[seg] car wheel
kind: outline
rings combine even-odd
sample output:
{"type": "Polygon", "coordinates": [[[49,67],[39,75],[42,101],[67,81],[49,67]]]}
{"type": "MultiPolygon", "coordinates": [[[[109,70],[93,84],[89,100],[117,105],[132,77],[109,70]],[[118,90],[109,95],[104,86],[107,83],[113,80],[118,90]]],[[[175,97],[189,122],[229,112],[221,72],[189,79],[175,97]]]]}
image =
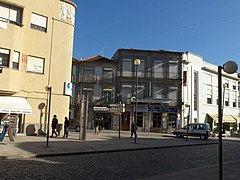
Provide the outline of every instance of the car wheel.
{"type": "Polygon", "coordinates": [[[80,127],[78,126],[76,126],[75,129],[76,132],[79,132],[80,131],[80,127]]]}
{"type": "Polygon", "coordinates": [[[181,138],[182,136],[182,134],[181,133],[177,133],[176,136],[177,138],[181,138]]]}
{"type": "Polygon", "coordinates": [[[206,139],[205,135],[200,135],[200,139],[202,140],[206,139]]]}

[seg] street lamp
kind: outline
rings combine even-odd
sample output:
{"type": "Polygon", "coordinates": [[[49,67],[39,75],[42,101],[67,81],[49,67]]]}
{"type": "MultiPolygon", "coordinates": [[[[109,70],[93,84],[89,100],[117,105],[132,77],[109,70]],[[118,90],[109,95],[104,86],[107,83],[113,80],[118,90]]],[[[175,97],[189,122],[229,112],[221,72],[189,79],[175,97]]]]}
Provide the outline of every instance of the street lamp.
{"type": "Polygon", "coordinates": [[[222,117],[223,113],[222,104],[222,68],[226,73],[231,74],[232,74],[236,72],[238,68],[237,64],[233,61],[228,61],[223,66],[218,66],[218,131],[219,149],[219,180],[222,180],[222,170],[223,172],[222,165],[222,117]]]}
{"type": "MultiPolygon", "coordinates": [[[[140,59],[135,59],[134,61],[136,76],[136,94],[135,109],[135,118],[134,119],[136,124],[137,122],[137,108],[138,94],[138,68],[141,63],[140,59]]],[[[134,141],[136,144],[136,135],[134,141]]]]}
{"type": "Polygon", "coordinates": [[[49,129],[50,119],[50,115],[51,101],[52,87],[49,85],[48,84],[45,88],[46,91],[49,92],[48,103],[48,115],[47,130],[47,138],[46,145],[48,148],[49,140],[49,129]]]}
{"type": "Polygon", "coordinates": [[[190,113],[190,105],[186,104],[185,103],[185,107],[188,108],[187,122],[187,131],[186,142],[188,139],[189,127],[190,113]]]}

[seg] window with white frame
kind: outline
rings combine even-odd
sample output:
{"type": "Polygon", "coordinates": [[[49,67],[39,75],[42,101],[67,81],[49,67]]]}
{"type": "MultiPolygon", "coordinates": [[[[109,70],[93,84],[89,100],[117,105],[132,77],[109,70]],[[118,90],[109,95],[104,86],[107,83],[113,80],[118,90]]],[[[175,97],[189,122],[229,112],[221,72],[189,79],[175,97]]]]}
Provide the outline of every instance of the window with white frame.
{"type": "Polygon", "coordinates": [[[13,6],[12,5],[8,5],[6,4],[0,3],[0,22],[9,22],[13,24],[20,25],[21,25],[22,21],[22,8],[13,6]]]}
{"type": "Polygon", "coordinates": [[[44,59],[42,58],[30,56],[28,56],[27,67],[27,71],[30,72],[38,73],[43,74],[44,72],[44,59]]]}
{"type": "Polygon", "coordinates": [[[34,13],[32,13],[31,16],[31,28],[34,29],[45,32],[47,32],[47,17],[34,13]]]}
{"type": "Polygon", "coordinates": [[[18,51],[14,51],[13,53],[12,66],[13,69],[19,69],[19,65],[20,53],[18,51]]]}
{"type": "Polygon", "coordinates": [[[227,90],[229,89],[225,90],[225,94],[223,94],[225,103],[225,106],[229,106],[229,90],[227,90]]]}
{"type": "Polygon", "coordinates": [[[238,93],[234,92],[232,94],[232,107],[236,107],[237,105],[237,95],[236,94],[238,93]]]}
{"type": "Polygon", "coordinates": [[[9,61],[10,55],[10,51],[11,50],[7,49],[0,48],[0,66],[9,67],[9,61]]]}
{"type": "Polygon", "coordinates": [[[207,104],[212,104],[212,86],[211,85],[207,85],[207,104]]]}

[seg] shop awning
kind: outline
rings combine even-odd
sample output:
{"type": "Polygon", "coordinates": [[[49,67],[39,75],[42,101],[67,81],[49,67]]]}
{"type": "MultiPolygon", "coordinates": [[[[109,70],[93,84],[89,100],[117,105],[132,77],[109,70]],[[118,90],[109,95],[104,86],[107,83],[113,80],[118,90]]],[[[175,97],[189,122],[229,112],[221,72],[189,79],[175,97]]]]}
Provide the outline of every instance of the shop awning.
{"type": "Polygon", "coordinates": [[[234,119],[236,119],[240,124],[240,116],[236,115],[232,115],[234,119]]]}
{"type": "Polygon", "coordinates": [[[7,113],[24,114],[32,114],[32,109],[30,105],[26,99],[21,97],[5,96],[0,96],[0,113],[7,113]]]}
{"type": "MultiPolygon", "coordinates": [[[[222,122],[225,123],[223,122],[232,123],[236,123],[236,119],[233,119],[235,118],[231,115],[223,115],[223,117],[222,122]]],[[[215,121],[216,121],[217,124],[218,122],[218,115],[216,114],[207,114],[215,121]]]]}

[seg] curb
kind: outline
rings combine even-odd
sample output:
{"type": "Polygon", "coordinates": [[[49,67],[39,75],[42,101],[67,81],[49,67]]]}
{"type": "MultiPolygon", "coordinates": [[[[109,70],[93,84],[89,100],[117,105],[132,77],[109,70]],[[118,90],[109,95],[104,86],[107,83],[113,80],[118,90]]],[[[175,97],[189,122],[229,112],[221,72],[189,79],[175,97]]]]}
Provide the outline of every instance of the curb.
{"type": "Polygon", "coordinates": [[[47,154],[43,154],[33,155],[33,157],[37,158],[50,157],[67,156],[79,155],[92,154],[109,153],[116,152],[133,151],[151,150],[156,149],[176,148],[179,147],[197,146],[206,145],[210,145],[219,144],[215,142],[211,142],[213,143],[203,143],[199,144],[185,145],[172,145],[160,147],[148,147],[140,148],[126,149],[108,150],[91,151],[85,152],[69,152],[65,153],[47,154]]]}

